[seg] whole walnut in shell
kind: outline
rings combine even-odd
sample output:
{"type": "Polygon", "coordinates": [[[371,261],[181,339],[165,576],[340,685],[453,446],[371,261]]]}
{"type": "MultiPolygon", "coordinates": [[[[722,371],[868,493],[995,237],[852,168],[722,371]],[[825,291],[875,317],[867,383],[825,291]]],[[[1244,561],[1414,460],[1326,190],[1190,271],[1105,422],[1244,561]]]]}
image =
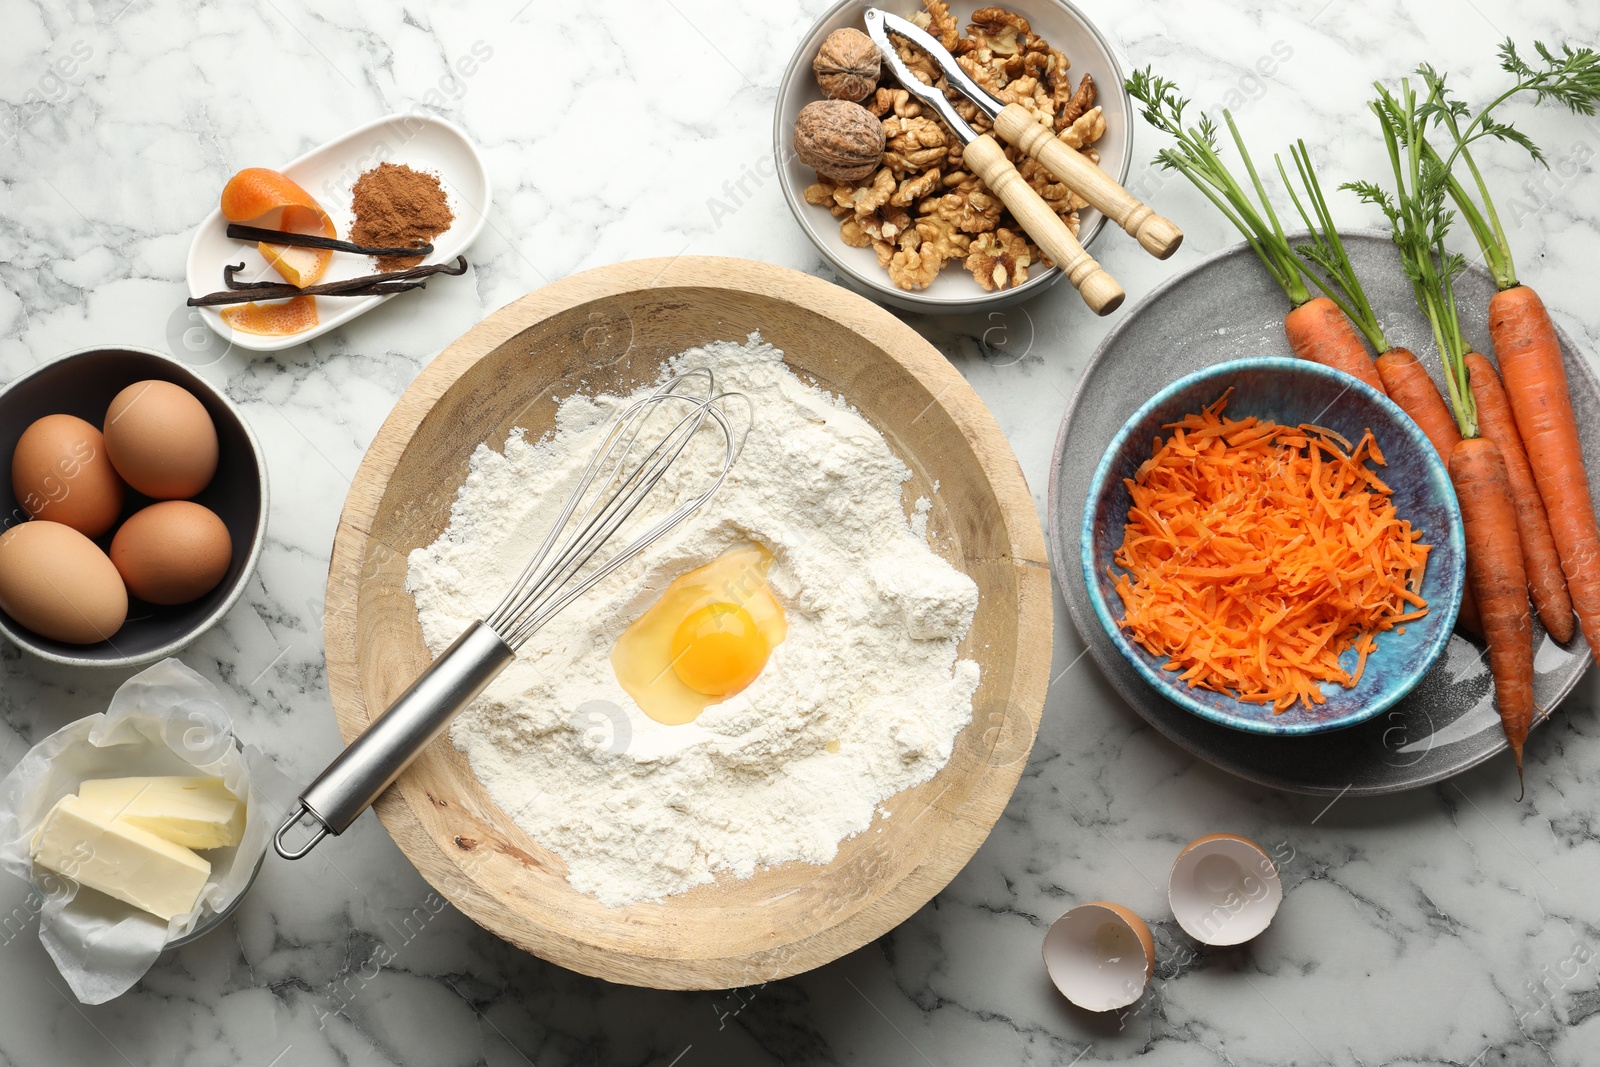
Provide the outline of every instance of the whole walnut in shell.
{"type": "Polygon", "coordinates": [[[808,103],[797,117],[794,134],[794,149],[800,161],[812,167],[822,176],[843,182],[855,182],[866,178],[879,168],[885,149],[885,132],[879,119],[859,104],[842,100],[827,100],[808,103]]]}
{"type": "Polygon", "coordinates": [[[878,48],[868,36],[859,30],[847,27],[835,30],[826,38],[812,64],[814,72],[824,95],[832,99],[860,102],[875,91],[880,74],[881,58],[878,48]]]}

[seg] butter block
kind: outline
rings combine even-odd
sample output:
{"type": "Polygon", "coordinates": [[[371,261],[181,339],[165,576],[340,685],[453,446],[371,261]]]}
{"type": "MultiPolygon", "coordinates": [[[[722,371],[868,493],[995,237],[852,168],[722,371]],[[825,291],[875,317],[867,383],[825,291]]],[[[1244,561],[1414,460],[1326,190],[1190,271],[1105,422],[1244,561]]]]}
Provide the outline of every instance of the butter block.
{"type": "Polygon", "coordinates": [[[144,829],[119,820],[105,818],[102,812],[77,796],[65,796],[52,808],[33,838],[31,846],[34,862],[167,921],[194,908],[210,876],[210,863],[187,848],[167,841],[144,829]]]}
{"type": "Polygon", "coordinates": [[[110,818],[119,819],[175,843],[196,850],[238,845],[244,826],[244,806],[224,785],[219,778],[205,776],[191,777],[174,776],[170,777],[132,777],[83,781],[78,794],[85,803],[110,818]]]}

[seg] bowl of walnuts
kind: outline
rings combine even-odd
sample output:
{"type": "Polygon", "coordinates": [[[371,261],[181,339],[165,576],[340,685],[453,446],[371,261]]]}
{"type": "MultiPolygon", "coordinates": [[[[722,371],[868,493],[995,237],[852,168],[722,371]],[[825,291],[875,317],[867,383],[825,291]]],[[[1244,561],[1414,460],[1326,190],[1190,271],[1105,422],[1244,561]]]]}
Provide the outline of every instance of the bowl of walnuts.
{"type": "MultiPolygon", "coordinates": [[[[1057,139],[1087,156],[1125,185],[1131,162],[1130,108],[1120,67],[1104,39],[1082,13],[1064,0],[1025,0],[1025,6],[976,8],[963,19],[954,6],[939,0],[921,0],[918,11],[904,12],[916,0],[841,0],[822,17],[796,51],[780,83],[773,127],[777,170],[786,200],[802,228],[847,284],[888,305],[916,312],[959,313],[997,309],[1034,297],[1063,277],[980,180],[965,171],[960,140],[900,86],[864,30],[863,12],[875,5],[902,14],[946,44],[964,70],[1004,103],[1019,103],[1055,129],[1057,139]]],[[[1007,156],[1087,248],[1102,229],[1104,217],[1020,150],[1004,144],[1007,156]]],[[[918,50],[896,38],[897,49],[912,71],[939,85],[937,69],[918,50]]],[[[980,135],[991,128],[986,116],[952,89],[955,108],[980,135]]]]}

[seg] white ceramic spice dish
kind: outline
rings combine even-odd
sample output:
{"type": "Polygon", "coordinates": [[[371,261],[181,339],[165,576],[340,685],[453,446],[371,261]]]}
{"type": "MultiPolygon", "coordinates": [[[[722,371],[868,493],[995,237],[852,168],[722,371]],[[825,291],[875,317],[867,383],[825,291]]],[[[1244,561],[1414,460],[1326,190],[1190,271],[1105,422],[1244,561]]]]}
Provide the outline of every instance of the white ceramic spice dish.
{"type": "MultiPolygon", "coordinates": [[[[456,125],[430,115],[415,112],[385,116],[359,127],[316,148],[277,169],[314,196],[333,219],[340,238],[347,239],[352,225],[351,189],[358,176],[385,161],[438,175],[455,218],[449,230],[435,238],[428,262],[449,262],[468,248],[484,226],[492,197],[487,169],[476,147],[456,125]]],[[[227,223],[218,207],[211,212],[196,230],[187,259],[187,283],[191,297],[225,289],[223,267],[245,262],[240,281],[283,281],[259,254],[254,243],[226,238],[227,223]]],[[[301,344],[341,325],[393,296],[317,297],[318,324],[287,336],[250,334],[227,327],[214,307],[190,309],[213,331],[238,346],[258,351],[275,351],[301,344]]],[[[336,252],[322,281],[335,281],[374,273],[376,268],[368,256],[336,252]]],[[[432,283],[442,286],[460,282],[443,276],[432,283]]],[[[269,164],[258,161],[240,161],[240,167],[269,164]]],[[[417,293],[405,293],[411,299],[426,299],[417,293]]]]}

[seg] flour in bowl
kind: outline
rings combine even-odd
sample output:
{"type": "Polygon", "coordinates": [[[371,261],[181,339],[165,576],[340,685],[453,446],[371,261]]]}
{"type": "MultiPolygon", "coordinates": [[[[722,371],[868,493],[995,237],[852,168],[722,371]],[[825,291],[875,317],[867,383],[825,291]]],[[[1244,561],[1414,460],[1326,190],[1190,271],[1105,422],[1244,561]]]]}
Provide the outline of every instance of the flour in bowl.
{"type": "MultiPolygon", "coordinates": [[[[534,839],[564,860],[571,885],[610,907],[663,898],[727,875],[749,877],[760,867],[792,861],[826,864],[843,839],[867,829],[880,802],[931,777],[949,760],[955,735],[970,721],[980,668],[956,651],[977,609],[978,587],[929,548],[923,535],[928,504],[918,501],[915,530],[901,502],[909,471],[875,429],[840,400],[796,378],[779,351],[754,335],[743,345],[721,342],[683,352],[662,374],[709,367],[722,388],[745,392],[754,406],[753,430],[724,486],[702,510],[578,600],[524,645],[513,665],[455,722],[450,735],[494,800],[534,839]],[[788,632],[753,683],[684,725],[665,725],[646,716],[617,682],[609,657],[616,640],[677,576],[752,542],[774,554],[768,580],[786,615],[788,632]]],[[[617,410],[633,398],[571,396],[560,405],[554,434],[536,443],[514,432],[502,453],[479,446],[440,539],[410,555],[408,579],[427,644],[437,655],[511,587],[617,410]]],[[[704,483],[715,449],[689,450],[656,492],[704,483]]]]}

